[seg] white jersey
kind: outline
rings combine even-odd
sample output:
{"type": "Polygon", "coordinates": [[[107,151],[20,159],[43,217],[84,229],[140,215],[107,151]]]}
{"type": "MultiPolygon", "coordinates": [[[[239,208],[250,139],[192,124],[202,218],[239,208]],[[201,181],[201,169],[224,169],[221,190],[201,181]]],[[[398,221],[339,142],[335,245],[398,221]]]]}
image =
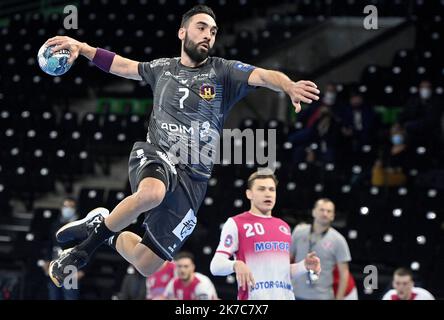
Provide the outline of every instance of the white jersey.
{"type": "Polygon", "coordinates": [[[209,278],[201,273],[195,272],[192,280],[190,283],[186,284],[177,277],[172,278],[165,289],[164,296],[169,299],[180,300],[213,300],[217,299],[217,295],[216,290],[213,284],[209,278]]]}
{"type": "MultiPolygon", "coordinates": [[[[413,287],[412,290],[412,294],[410,300],[435,300],[435,299],[432,294],[428,291],[422,288],[417,287],[413,287]]],[[[400,299],[395,289],[391,289],[383,296],[382,300],[400,300],[400,299]]]]}
{"type": "Polygon", "coordinates": [[[248,266],[252,273],[256,283],[254,288],[250,288],[247,290],[238,289],[238,300],[294,300],[294,296],[293,289],[290,278],[290,253],[291,233],[288,224],[279,218],[271,217],[262,217],[254,215],[248,211],[228,219],[222,230],[220,242],[216,252],[228,255],[228,257],[235,256],[236,260],[241,260],[248,266]]]}

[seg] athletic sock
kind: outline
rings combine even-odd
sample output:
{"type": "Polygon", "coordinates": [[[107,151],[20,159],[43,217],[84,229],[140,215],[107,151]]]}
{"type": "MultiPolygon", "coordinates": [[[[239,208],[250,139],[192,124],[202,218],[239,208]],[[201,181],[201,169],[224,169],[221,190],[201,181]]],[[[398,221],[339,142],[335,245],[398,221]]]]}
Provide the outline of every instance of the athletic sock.
{"type": "Polygon", "coordinates": [[[89,237],[77,246],[77,249],[80,250],[86,251],[89,255],[93,253],[101,244],[112,236],[116,233],[108,229],[104,222],[103,222],[96,226],[96,227],[93,232],[89,235],[89,237]]]}
{"type": "Polygon", "coordinates": [[[116,246],[117,240],[119,236],[121,233],[122,232],[118,232],[116,233],[107,240],[107,244],[112,248],[117,251],[116,246]]]}

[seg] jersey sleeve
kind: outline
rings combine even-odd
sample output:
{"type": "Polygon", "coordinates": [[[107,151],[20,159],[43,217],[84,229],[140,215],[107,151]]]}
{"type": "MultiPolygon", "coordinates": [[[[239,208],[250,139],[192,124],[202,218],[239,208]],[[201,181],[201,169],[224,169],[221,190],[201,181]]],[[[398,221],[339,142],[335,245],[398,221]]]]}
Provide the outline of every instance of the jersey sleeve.
{"type": "Polygon", "coordinates": [[[195,292],[197,301],[198,300],[213,300],[217,299],[217,295],[216,290],[213,284],[209,278],[207,277],[202,276],[199,283],[196,287],[195,292]]]}
{"type": "Polygon", "coordinates": [[[224,111],[229,111],[233,105],[244,97],[252,90],[256,88],[256,87],[248,85],[248,81],[249,77],[252,72],[256,67],[248,64],[243,63],[239,61],[233,60],[228,60],[222,59],[224,78],[224,111]]]}
{"type": "Polygon", "coordinates": [[[229,218],[224,225],[222,229],[220,240],[219,244],[216,250],[217,253],[222,253],[227,255],[230,257],[237,252],[238,248],[238,231],[237,226],[233,218],[229,218]]]}
{"type": "Polygon", "coordinates": [[[351,256],[349,248],[347,243],[344,237],[340,236],[336,242],[335,251],[336,262],[338,263],[342,263],[351,261],[351,256]]]}
{"type": "Polygon", "coordinates": [[[170,64],[170,59],[166,58],[161,58],[159,59],[153,60],[149,62],[139,62],[138,67],[138,72],[142,79],[150,85],[153,91],[157,80],[162,73],[163,69],[163,67],[170,64]]]}

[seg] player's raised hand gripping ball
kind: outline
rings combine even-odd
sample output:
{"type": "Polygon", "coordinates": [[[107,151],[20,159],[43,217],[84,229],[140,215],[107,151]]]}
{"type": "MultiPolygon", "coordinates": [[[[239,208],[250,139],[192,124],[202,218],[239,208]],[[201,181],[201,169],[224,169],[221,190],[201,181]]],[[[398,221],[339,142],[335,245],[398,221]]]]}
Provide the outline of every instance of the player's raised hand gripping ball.
{"type": "Polygon", "coordinates": [[[62,75],[68,71],[72,65],[68,61],[71,55],[70,51],[66,49],[62,49],[54,52],[53,53],[51,49],[55,46],[54,45],[48,46],[45,44],[39,49],[37,57],[39,65],[42,70],[46,73],[53,76],[58,76],[62,75]]]}

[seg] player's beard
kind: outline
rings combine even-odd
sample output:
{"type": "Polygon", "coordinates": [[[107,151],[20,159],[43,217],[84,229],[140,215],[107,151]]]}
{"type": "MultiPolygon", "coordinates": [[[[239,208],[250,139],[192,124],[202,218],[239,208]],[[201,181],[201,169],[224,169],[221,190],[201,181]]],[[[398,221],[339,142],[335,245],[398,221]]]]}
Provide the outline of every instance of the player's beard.
{"type": "Polygon", "coordinates": [[[206,51],[200,49],[198,44],[189,39],[187,34],[185,35],[184,46],[184,50],[185,52],[191,59],[192,60],[197,63],[201,63],[203,61],[207,58],[209,54],[210,48],[206,51]]]}

